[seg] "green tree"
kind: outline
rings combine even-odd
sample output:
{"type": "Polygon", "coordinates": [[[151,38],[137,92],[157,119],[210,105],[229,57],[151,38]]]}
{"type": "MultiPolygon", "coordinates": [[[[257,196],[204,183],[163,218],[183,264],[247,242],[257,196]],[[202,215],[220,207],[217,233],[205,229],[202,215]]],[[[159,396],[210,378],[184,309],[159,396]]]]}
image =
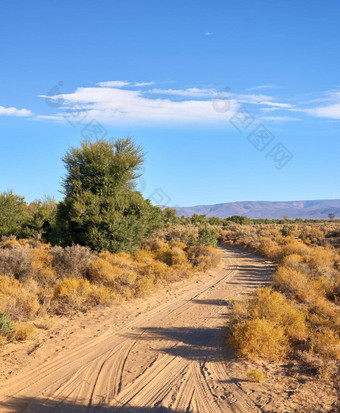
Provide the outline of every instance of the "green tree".
{"type": "Polygon", "coordinates": [[[176,209],[173,209],[168,207],[162,210],[164,223],[167,224],[175,224],[179,222],[179,218],[177,217],[177,213],[176,209]]]}
{"type": "Polygon", "coordinates": [[[334,220],[335,218],[335,214],[333,213],[329,213],[328,216],[330,220],[334,220]]]}
{"type": "Polygon", "coordinates": [[[193,214],[191,218],[191,222],[194,224],[205,224],[209,221],[208,220],[206,216],[207,215],[201,214],[203,215],[193,214]]]}
{"type": "Polygon", "coordinates": [[[206,245],[210,246],[217,247],[217,235],[215,230],[214,229],[204,228],[200,228],[199,230],[197,244],[200,245],[206,245]]]}
{"type": "Polygon", "coordinates": [[[27,222],[24,226],[21,234],[25,237],[39,236],[46,242],[50,241],[50,236],[52,231],[56,224],[57,204],[54,198],[46,197],[42,200],[38,200],[34,201],[28,205],[28,210],[29,218],[27,222]]]}
{"type": "Polygon", "coordinates": [[[145,200],[139,192],[135,191],[135,180],[140,176],[138,172],[143,162],[144,156],[141,148],[135,145],[130,138],[113,141],[99,140],[94,142],[83,141],[80,148],[71,148],[63,159],[67,172],[63,183],[65,194],[65,199],[58,207],[56,227],[52,235],[53,243],[64,245],[75,243],[88,246],[97,251],[107,250],[113,252],[124,251],[130,251],[138,247],[142,239],[151,236],[162,224],[162,213],[160,209],[152,206],[149,200],[145,200]]]}
{"type": "Polygon", "coordinates": [[[22,231],[23,227],[28,220],[29,216],[27,209],[27,205],[24,198],[20,196],[16,195],[11,191],[7,191],[0,194],[0,236],[5,235],[7,236],[10,235],[20,236],[22,231]]]}

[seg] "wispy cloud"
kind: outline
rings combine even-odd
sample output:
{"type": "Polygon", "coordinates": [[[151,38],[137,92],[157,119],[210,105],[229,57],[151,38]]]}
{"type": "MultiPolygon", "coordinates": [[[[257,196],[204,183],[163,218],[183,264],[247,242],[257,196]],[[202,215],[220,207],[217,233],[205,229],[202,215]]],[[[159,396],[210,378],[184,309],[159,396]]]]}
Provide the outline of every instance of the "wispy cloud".
{"type": "Polygon", "coordinates": [[[26,117],[32,116],[34,114],[29,110],[24,108],[22,109],[18,109],[14,107],[8,107],[0,106],[0,116],[2,115],[7,116],[26,117]]]}
{"type": "Polygon", "coordinates": [[[335,119],[335,120],[340,119],[340,101],[339,103],[323,106],[319,106],[314,108],[304,109],[303,111],[308,114],[313,116],[322,118],[335,119]]]}
{"type": "Polygon", "coordinates": [[[106,87],[121,88],[126,86],[133,87],[142,87],[154,85],[155,83],[154,81],[146,82],[135,82],[121,81],[116,80],[112,81],[106,81],[97,83],[98,86],[102,87],[106,87]]]}
{"type": "Polygon", "coordinates": [[[286,109],[293,108],[294,106],[288,103],[276,102],[272,96],[265,95],[261,94],[242,94],[238,95],[234,95],[236,96],[238,101],[242,103],[255,104],[253,105],[269,106],[275,108],[279,108],[286,109]]]}
{"type": "Polygon", "coordinates": [[[133,85],[133,86],[138,87],[150,86],[155,84],[155,82],[153,81],[149,82],[135,82],[133,85]]]}
{"type": "Polygon", "coordinates": [[[148,93],[162,95],[176,96],[189,97],[207,97],[207,98],[216,96],[218,94],[215,89],[206,89],[192,88],[189,88],[185,89],[152,89],[148,91],[148,93]]]}
{"type": "Polygon", "coordinates": [[[322,118],[332,119],[336,120],[340,119],[340,89],[333,89],[324,93],[319,97],[304,103],[309,106],[303,108],[299,107],[300,108],[291,109],[291,111],[302,112],[315,117],[322,118]],[[320,105],[312,106],[317,103],[320,103],[320,105]]]}
{"type": "Polygon", "coordinates": [[[97,83],[98,86],[103,87],[111,87],[118,88],[130,85],[130,82],[123,81],[119,81],[115,80],[116,81],[106,81],[97,83]]]}
{"type": "Polygon", "coordinates": [[[211,36],[215,33],[211,32],[208,31],[204,33],[206,37],[207,36],[211,36]]]}
{"type": "Polygon", "coordinates": [[[299,121],[300,119],[295,117],[285,116],[263,116],[259,119],[263,120],[277,122],[295,121],[299,121]]]}
{"type": "Polygon", "coordinates": [[[275,89],[279,87],[274,84],[264,84],[262,85],[256,86],[246,89],[249,91],[255,91],[269,89],[275,89]]]}

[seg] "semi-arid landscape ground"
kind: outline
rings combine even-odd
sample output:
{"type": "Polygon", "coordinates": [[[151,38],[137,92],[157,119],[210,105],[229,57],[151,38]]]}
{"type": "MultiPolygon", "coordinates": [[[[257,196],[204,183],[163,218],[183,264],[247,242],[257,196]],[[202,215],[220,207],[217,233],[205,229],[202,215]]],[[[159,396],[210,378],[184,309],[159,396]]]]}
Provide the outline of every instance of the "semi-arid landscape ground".
{"type": "Polygon", "coordinates": [[[229,247],[221,249],[223,260],[217,268],[183,281],[164,287],[149,297],[111,308],[100,309],[68,319],[62,318],[55,321],[55,325],[47,331],[42,330],[38,337],[23,344],[10,344],[4,352],[1,370],[0,411],[36,413],[53,412],[138,412],[161,411],[188,412],[299,412],[335,411],[337,397],[336,390],[326,382],[316,380],[308,373],[302,374],[295,362],[287,360],[275,363],[261,362],[256,363],[237,359],[232,348],[226,345],[226,321],[230,312],[230,300],[245,300],[256,288],[270,283],[274,267],[272,263],[251,253],[229,247]],[[267,375],[266,383],[254,383],[248,380],[249,370],[261,368],[267,375]]]}

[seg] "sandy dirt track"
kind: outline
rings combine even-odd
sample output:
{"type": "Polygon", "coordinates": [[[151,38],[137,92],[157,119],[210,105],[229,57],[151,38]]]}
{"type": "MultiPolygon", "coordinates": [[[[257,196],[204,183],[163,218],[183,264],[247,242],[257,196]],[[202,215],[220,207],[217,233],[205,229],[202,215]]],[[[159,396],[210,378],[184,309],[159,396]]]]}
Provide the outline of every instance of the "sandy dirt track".
{"type": "Polygon", "coordinates": [[[65,332],[69,337],[61,339],[65,344],[53,355],[51,345],[37,351],[34,361],[17,372],[12,378],[2,381],[0,391],[0,412],[48,413],[115,412],[198,412],[202,413],[235,412],[256,412],[260,409],[233,379],[228,370],[228,360],[233,357],[232,350],[224,346],[227,300],[241,299],[259,285],[268,282],[273,269],[270,263],[249,253],[226,248],[221,250],[223,262],[218,269],[175,284],[142,300],[132,303],[127,313],[128,302],[124,308],[106,310],[104,324],[101,318],[96,326],[95,319],[80,330],[70,331],[72,320],[65,332]]]}

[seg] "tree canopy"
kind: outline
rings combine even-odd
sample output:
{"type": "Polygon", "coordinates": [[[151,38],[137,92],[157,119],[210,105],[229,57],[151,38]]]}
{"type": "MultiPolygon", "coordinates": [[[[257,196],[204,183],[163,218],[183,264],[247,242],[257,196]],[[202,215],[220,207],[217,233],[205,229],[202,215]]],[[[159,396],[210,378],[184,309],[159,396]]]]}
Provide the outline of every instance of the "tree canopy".
{"type": "Polygon", "coordinates": [[[62,245],[68,245],[75,243],[88,246],[97,251],[107,250],[113,252],[117,252],[123,250],[130,251],[138,247],[143,238],[148,237],[162,225],[161,212],[158,207],[153,207],[149,200],[145,200],[141,194],[135,190],[135,182],[139,176],[139,171],[144,159],[143,150],[129,138],[112,141],[98,140],[94,142],[82,141],[80,148],[71,148],[63,159],[67,172],[63,182],[65,200],[58,205],[57,223],[52,238],[53,242],[62,245]]]}

